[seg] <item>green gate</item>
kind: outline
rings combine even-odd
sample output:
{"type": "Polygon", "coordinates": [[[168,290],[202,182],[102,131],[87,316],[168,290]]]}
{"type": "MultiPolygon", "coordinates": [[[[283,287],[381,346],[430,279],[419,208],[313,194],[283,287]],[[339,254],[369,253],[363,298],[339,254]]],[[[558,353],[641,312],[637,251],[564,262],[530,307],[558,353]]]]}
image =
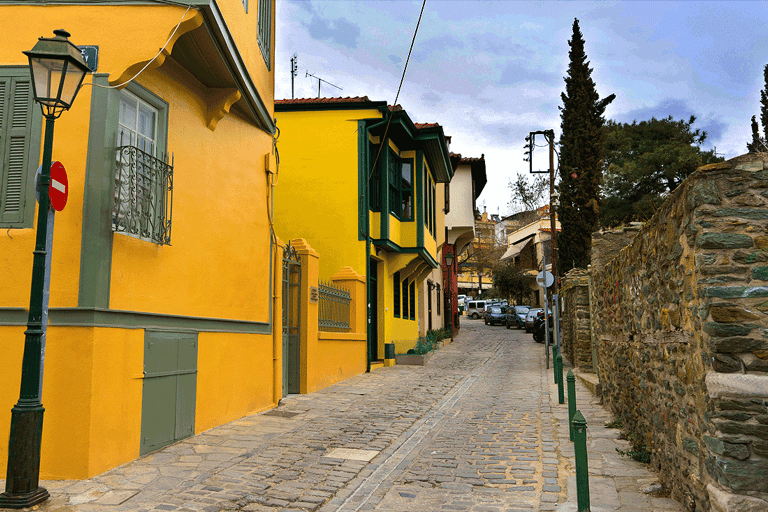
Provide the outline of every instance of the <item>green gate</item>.
{"type": "Polygon", "coordinates": [[[140,454],[143,455],[179,440],[193,435],[195,414],[197,359],[197,333],[158,331],[145,330],[144,371],[142,406],[140,454]]]}
{"type": "Polygon", "coordinates": [[[299,257],[294,247],[287,244],[283,251],[282,282],[282,307],[283,363],[282,395],[293,394],[300,392],[300,300],[301,266],[299,257]]]}

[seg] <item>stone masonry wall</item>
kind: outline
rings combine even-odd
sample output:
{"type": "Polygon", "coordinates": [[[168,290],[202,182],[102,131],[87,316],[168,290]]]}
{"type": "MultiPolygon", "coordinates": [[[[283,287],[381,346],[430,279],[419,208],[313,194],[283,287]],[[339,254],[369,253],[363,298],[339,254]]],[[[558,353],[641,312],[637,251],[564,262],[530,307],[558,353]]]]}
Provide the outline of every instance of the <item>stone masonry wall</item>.
{"type": "Polygon", "coordinates": [[[585,269],[572,269],[564,277],[559,291],[562,303],[560,324],[563,354],[575,367],[582,371],[593,371],[590,324],[589,295],[589,276],[585,269]]]}
{"type": "Polygon", "coordinates": [[[627,247],[602,268],[592,268],[593,323],[603,398],[640,443],[649,447],[652,462],[675,497],[691,511],[715,510],[719,512],[768,510],[768,282],[768,154],[751,154],[701,168],[681,185],[627,247]]]}

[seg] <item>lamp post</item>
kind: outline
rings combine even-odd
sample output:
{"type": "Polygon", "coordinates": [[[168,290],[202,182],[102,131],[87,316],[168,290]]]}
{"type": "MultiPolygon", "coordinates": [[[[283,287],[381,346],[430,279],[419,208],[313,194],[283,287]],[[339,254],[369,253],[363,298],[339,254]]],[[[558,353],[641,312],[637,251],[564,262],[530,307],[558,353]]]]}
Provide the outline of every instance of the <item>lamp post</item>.
{"type": "Polygon", "coordinates": [[[23,356],[20,397],[12,412],[5,493],[0,494],[0,508],[23,508],[30,507],[47,499],[49,495],[46,489],[39,487],[40,450],[44,409],[41,402],[44,350],[45,319],[47,319],[47,303],[44,299],[47,267],[46,263],[48,230],[50,170],[51,166],[54,122],[64,111],[70,108],[89,69],[83,60],[79,49],[68,40],[70,34],[63,30],[55,30],[53,38],[40,38],[32,50],[23,52],[29,59],[35,101],[40,104],[45,118],[45,134],[41,172],[38,184],[39,206],[28,319],[23,356]]]}

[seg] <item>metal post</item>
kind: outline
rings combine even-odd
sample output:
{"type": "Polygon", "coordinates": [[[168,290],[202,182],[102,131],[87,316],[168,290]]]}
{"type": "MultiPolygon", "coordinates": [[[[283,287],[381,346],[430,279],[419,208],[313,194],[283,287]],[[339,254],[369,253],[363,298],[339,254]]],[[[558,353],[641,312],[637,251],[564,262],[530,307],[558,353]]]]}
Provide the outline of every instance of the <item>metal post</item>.
{"type": "Polygon", "coordinates": [[[554,383],[557,384],[560,382],[558,375],[557,358],[559,354],[559,352],[558,348],[556,344],[552,344],[552,355],[554,363],[554,383]]]}
{"type": "Polygon", "coordinates": [[[575,377],[572,371],[573,370],[569,370],[566,378],[567,382],[568,392],[569,425],[570,437],[570,441],[574,441],[574,434],[573,419],[576,412],[575,380],[575,377]]]}
{"type": "Polygon", "coordinates": [[[562,364],[562,355],[558,353],[555,359],[556,374],[556,378],[558,387],[558,404],[564,404],[564,394],[562,374],[563,367],[562,364]]]}
{"type": "Polygon", "coordinates": [[[559,321],[558,286],[557,255],[556,211],[553,202],[555,176],[554,157],[554,130],[549,130],[547,136],[549,144],[549,163],[550,185],[550,224],[551,232],[550,236],[551,244],[551,261],[552,273],[554,278],[553,287],[553,314],[554,342],[559,348],[560,344],[559,321]]]}
{"type": "Polygon", "coordinates": [[[44,409],[41,402],[42,382],[42,364],[44,360],[43,336],[44,332],[43,320],[47,315],[44,305],[46,270],[46,247],[48,224],[50,172],[55,117],[46,115],[44,146],[41,172],[38,188],[40,206],[38,212],[36,242],[34,253],[29,312],[23,356],[20,397],[12,411],[5,493],[0,494],[0,508],[27,508],[46,500],[49,496],[47,490],[39,486],[40,452],[44,409]]]}
{"type": "Polygon", "coordinates": [[[588,467],[588,461],[586,445],[586,434],[587,424],[582,414],[578,411],[574,414],[573,423],[575,434],[575,440],[574,449],[576,473],[578,512],[590,512],[589,482],[588,467]]]}

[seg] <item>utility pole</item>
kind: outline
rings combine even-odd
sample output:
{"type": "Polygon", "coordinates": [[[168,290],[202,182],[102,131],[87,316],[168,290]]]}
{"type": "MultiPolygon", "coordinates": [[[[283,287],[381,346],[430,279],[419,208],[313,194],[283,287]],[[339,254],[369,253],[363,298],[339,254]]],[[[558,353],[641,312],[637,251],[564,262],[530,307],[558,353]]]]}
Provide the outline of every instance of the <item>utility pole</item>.
{"type": "Polygon", "coordinates": [[[291,79],[292,95],[292,99],[294,99],[294,79],[297,75],[297,67],[298,57],[296,52],[292,55],[291,62],[291,79]]]}
{"type": "MultiPolygon", "coordinates": [[[[551,266],[554,279],[552,292],[554,321],[554,340],[560,350],[559,329],[558,278],[557,269],[557,242],[556,219],[556,207],[559,200],[559,194],[555,193],[554,135],[554,130],[532,131],[525,139],[527,143],[524,147],[526,149],[524,160],[529,162],[529,173],[549,173],[550,189],[549,212],[550,222],[551,266]],[[533,152],[535,148],[535,134],[544,135],[549,147],[549,167],[548,171],[533,171],[533,152]]],[[[546,270],[546,264],[544,264],[544,270],[546,270]]]]}
{"type": "Polygon", "coordinates": [[[320,90],[321,82],[327,84],[340,90],[344,90],[342,88],[335,85],[312,74],[310,74],[307,70],[305,77],[311,77],[318,80],[318,98],[320,98],[320,90]]]}

